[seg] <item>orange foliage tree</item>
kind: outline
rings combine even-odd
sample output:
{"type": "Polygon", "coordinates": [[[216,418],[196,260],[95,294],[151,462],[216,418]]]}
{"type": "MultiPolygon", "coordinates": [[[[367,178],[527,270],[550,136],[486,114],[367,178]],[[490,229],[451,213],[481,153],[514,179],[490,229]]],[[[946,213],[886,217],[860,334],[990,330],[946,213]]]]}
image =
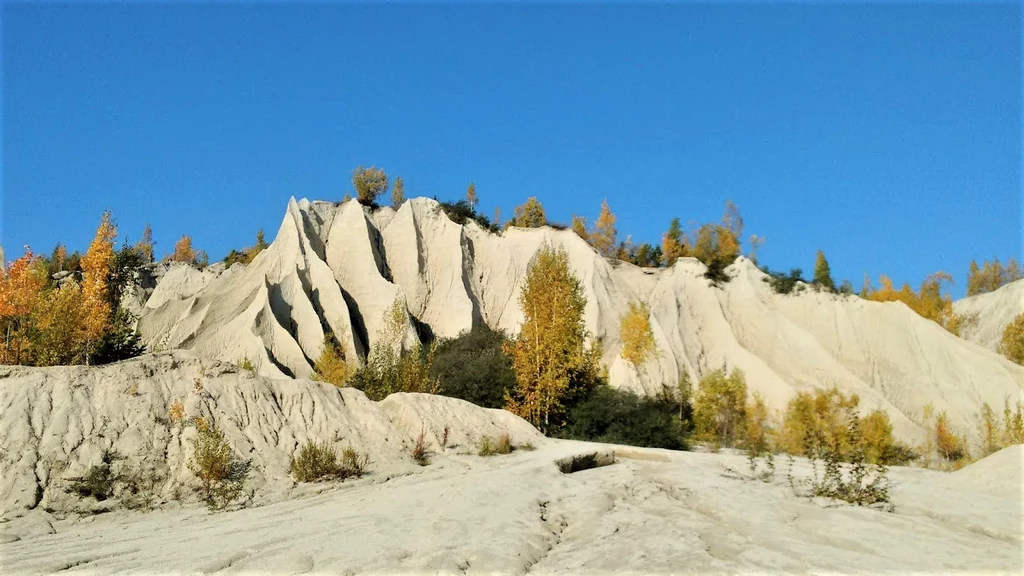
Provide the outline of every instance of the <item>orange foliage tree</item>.
{"type": "Polygon", "coordinates": [[[35,256],[27,246],[25,254],[14,262],[7,269],[0,265],[0,327],[3,331],[4,344],[0,352],[0,364],[15,364],[28,363],[30,354],[29,320],[32,313],[37,307],[46,283],[46,278],[41,257],[35,256]]]}
{"type": "Polygon", "coordinates": [[[871,290],[870,282],[866,279],[861,296],[868,300],[883,302],[902,302],[919,315],[935,322],[957,336],[971,318],[954,313],[952,299],[948,294],[942,295],[942,283],[953,281],[951,275],[940,271],[925,279],[917,293],[906,282],[898,291],[894,289],[892,281],[883,274],[880,278],[881,287],[877,290],[871,290]]]}

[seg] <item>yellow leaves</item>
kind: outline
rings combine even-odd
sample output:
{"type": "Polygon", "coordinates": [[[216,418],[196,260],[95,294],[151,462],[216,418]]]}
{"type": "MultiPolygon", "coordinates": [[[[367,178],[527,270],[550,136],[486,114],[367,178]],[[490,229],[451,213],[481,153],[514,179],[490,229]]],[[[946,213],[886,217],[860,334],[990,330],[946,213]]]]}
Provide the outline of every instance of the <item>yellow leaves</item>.
{"type": "Polygon", "coordinates": [[[196,251],[192,248],[192,238],[188,235],[182,235],[180,239],[175,243],[173,252],[168,259],[173,262],[192,263],[196,261],[197,255],[196,251]]]}
{"type": "Polygon", "coordinates": [[[333,335],[329,333],[325,335],[322,351],[314,365],[315,373],[313,379],[340,387],[346,386],[354,371],[345,360],[341,351],[335,341],[333,335]]]}
{"type": "Polygon", "coordinates": [[[915,293],[908,284],[904,284],[899,291],[894,290],[892,281],[884,275],[879,276],[881,287],[876,291],[871,290],[869,281],[865,279],[865,286],[860,296],[868,300],[882,302],[902,302],[919,315],[935,322],[954,335],[959,335],[961,329],[972,319],[955,314],[953,310],[953,303],[950,295],[941,295],[941,287],[943,282],[952,282],[952,278],[949,274],[940,271],[926,278],[922,284],[919,293],[915,293]]]}
{"type": "Polygon", "coordinates": [[[185,418],[185,410],[181,401],[176,398],[169,409],[169,420],[174,425],[181,423],[185,418]]]}
{"type": "Polygon", "coordinates": [[[595,223],[594,229],[590,234],[590,242],[600,254],[606,257],[613,257],[615,249],[617,232],[615,228],[615,222],[616,218],[610,210],[607,200],[603,200],[600,213],[595,223]]]}
{"type": "Polygon", "coordinates": [[[474,210],[478,202],[478,198],[476,194],[475,188],[475,184],[471,182],[467,188],[466,199],[467,202],[474,210]]]}
{"type": "Polygon", "coordinates": [[[991,262],[986,260],[980,268],[976,261],[971,260],[967,282],[967,296],[971,296],[994,291],[1004,285],[1020,279],[1024,277],[1020,264],[1012,257],[1005,268],[998,258],[991,262]]]}
{"type": "Polygon", "coordinates": [[[629,311],[620,318],[620,336],[622,344],[621,356],[632,364],[635,368],[640,369],[644,363],[656,353],[656,347],[654,337],[649,318],[650,314],[649,308],[646,303],[638,302],[631,302],[629,311]]]}
{"type": "MultiPolygon", "coordinates": [[[[110,264],[114,257],[114,241],[117,235],[117,229],[110,212],[106,211],[103,215],[99,226],[87,253],[82,260],[83,278],[81,307],[84,336],[87,348],[98,341],[109,326],[112,312],[107,293],[107,281],[110,269],[110,264]]],[[[86,360],[88,361],[89,350],[86,350],[86,360]]]]}
{"type": "Polygon", "coordinates": [[[587,228],[586,220],[584,217],[573,215],[571,229],[581,238],[590,243],[590,237],[587,228]]]}
{"type": "Polygon", "coordinates": [[[145,262],[154,262],[154,243],[151,226],[147,223],[141,239],[135,246],[136,251],[141,254],[145,262]]]}
{"type": "Polygon", "coordinates": [[[940,456],[941,456],[948,462],[955,464],[962,460],[969,458],[966,439],[954,433],[949,423],[947,414],[943,411],[938,414],[934,430],[936,447],[940,456]]]}
{"type": "Polygon", "coordinates": [[[593,347],[590,352],[585,350],[586,332],[583,319],[584,308],[586,303],[579,280],[570,272],[568,256],[564,249],[545,246],[533,257],[518,299],[525,318],[515,342],[506,345],[505,350],[511,356],[518,386],[506,398],[507,408],[535,425],[546,427],[561,414],[566,396],[573,393],[574,378],[596,376],[597,364],[593,347]]]}
{"type": "Polygon", "coordinates": [[[997,348],[998,352],[1017,364],[1024,365],[1024,314],[1020,314],[1013,319],[1005,328],[997,348]]]}
{"type": "Polygon", "coordinates": [[[514,217],[510,223],[512,226],[521,227],[534,228],[543,226],[548,222],[542,206],[536,197],[529,197],[525,203],[515,208],[514,213],[514,217]]]}
{"type": "Polygon", "coordinates": [[[695,432],[698,439],[714,443],[716,447],[720,446],[733,447],[747,434],[747,388],[743,373],[737,369],[726,375],[725,369],[718,369],[708,375],[700,381],[694,407],[694,416],[695,432]]]}
{"type": "Polygon", "coordinates": [[[404,191],[404,180],[400,177],[396,177],[392,188],[391,201],[391,207],[396,210],[405,202],[404,191]]]}
{"type": "Polygon", "coordinates": [[[357,194],[358,201],[365,205],[369,205],[374,204],[377,198],[385,192],[386,192],[389,184],[387,175],[383,169],[373,167],[365,168],[360,166],[353,171],[352,182],[357,194]]]}

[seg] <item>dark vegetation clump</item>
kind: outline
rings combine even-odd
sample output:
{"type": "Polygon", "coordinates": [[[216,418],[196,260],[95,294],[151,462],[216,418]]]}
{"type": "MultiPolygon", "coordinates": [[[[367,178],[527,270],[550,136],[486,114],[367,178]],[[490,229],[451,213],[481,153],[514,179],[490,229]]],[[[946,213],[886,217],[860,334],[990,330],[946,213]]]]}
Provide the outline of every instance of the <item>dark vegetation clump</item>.
{"type": "Polygon", "coordinates": [[[298,457],[291,460],[291,471],[297,482],[315,482],[323,480],[342,480],[353,477],[357,478],[363,475],[370,459],[366,454],[360,454],[350,447],[343,450],[340,462],[336,451],[325,443],[321,444],[310,440],[301,449],[298,457]]]}
{"type": "Polygon", "coordinates": [[[430,375],[439,381],[439,394],[465,400],[486,408],[503,408],[505,404],[505,394],[516,386],[516,379],[511,360],[501,349],[506,339],[505,334],[480,324],[454,338],[439,340],[435,350],[430,375]]]}
{"type": "Polygon", "coordinates": [[[452,222],[463,225],[470,221],[474,221],[483,228],[494,233],[500,232],[499,227],[493,223],[485,216],[476,212],[475,208],[467,200],[460,200],[453,203],[438,200],[441,208],[452,222]]]}
{"type": "Polygon", "coordinates": [[[769,283],[775,292],[781,294],[791,294],[797,286],[797,282],[808,283],[802,276],[802,269],[798,268],[791,269],[788,275],[778,272],[770,271],[766,265],[761,269],[769,276],[763,280],[769,283]]]}
{"type": "Polygon", "coordinates": [[[654,398],[641,397],[631,391],[619,390],[606,385],[600,385],[587,398],[573,407],[569,413],[569,420],[561,435],[565,438],[605,443],[680,450],[689,449],[686,440],[689,430],[689,423],[678,415],[691,411],[688,407],[682,407],[680,402],[665,394],[654,398]]]}

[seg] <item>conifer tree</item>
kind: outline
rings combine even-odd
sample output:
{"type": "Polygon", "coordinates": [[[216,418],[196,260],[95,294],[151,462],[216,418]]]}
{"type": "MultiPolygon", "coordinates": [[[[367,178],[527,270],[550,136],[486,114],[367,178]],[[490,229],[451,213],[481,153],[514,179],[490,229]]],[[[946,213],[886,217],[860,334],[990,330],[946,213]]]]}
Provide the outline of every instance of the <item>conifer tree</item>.
{"type": "Polygon", "coordinates": [[[663,235],[662,242],[662,253],[666,267],[671,267],[678,258],[686,256],[688,251],[685,245],[685,239],[682,230],[679,218],[673,218],[670,224],[668,231],[663,235]]]}
{"type": "Polygon", "coordinates": [[[505,346],[506,353],[512,358],[517,384],[511,393],[506,392],[506,408],[546,431],[561,418],[567,399],[579,393],[579,387],[597,379],[599,347],[585,348],[586,333],[583,314],[586,301],[580,281],[570,270],[568,254],[564,249],[545,246],[533,257],[518,299],[525,318],[518,337],[505,346]]]}
{"type": "Polygon", "coordinates": [[[396,210],[400,207],[405,200],[404,195],[404,180],[400,177],[396,177],[393,185],[391,197],[391,207],[396,210]]]}
{"type": "Polygon", "coordinates": [[[817,253],[815,266],[813,283],[818,286],[831,292],[835,292],[835,285],[830,272],[830,267],[823,251],[819,249],[817,253]]]}
{"type": "Polygon", "coordinates": [[[147,223],[145,227],[140,241],[136,244],[135,248],[143,257],[148,264],[154,261],[154,249],[155,243],[153,239],[152,227],[147,223]]]}
{"type": "Polygon", "coordinates": [[[548,222],[542,206],[536,197],[529,197],[525,203],[515,208],[512,225],[519,227],[535,228],[543,226],[548,222]]]}
{"type": "Polygon", "coordinates": [[[84,338],[86,344],[85,357],[87,365],[93,348],[110,325],[112,311],[108,298],[108,279],[111,263],[114,257],[114,241],[117,235],[117,229],[109,209],[103,215],[99,228],[82,262],[83,275],[82,296],[82,311],[84,338]]]}

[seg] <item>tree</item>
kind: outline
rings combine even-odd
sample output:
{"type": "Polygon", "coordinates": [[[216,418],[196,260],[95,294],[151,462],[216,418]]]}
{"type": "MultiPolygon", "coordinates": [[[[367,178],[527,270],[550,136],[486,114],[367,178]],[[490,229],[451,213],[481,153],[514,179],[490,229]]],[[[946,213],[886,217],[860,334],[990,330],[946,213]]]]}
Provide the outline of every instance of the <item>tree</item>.
{"type": "Polygon", "coordinates": [[[998,347],[998,351],[1013,362],[1024,366],[1024,314],[1020,314],[1009,323],[1004,330],[998,347]]]}
{"type": "Polygon", "coordinates": [[[756,266],[758,262],[757,257],[757,252],[760,247],[764,245],[765,238],[757,235],[751,235],[749,239],[751,247],[749,251],[748,257],[756,266]]]}
{"type": "Polygon", "coordinates": [[[512,225],[518,227],[537,228],[545,225],[547,221],[543,208],[541,204],[536,197],[529,197],[525,203],[515,208],[512,225]]]}
{"type": "Polygon", "coordinates": [[[694,409],[694,420],[696,435],[702,440],[712,442],[717,446],[733,447],[746,431],[746,421],[747,389],[743,373],[737,369],[728,374],[723,367],[711,373],[700,381],[694,409]]]}
{"type": "Polygon", "coordinates": [[[835,285],[830,272],[830,267],[823,251],[819,249],[817,253],[815,266],[813,283],[820,288],[823,288],[831,292],[835,292],[835,285]]]}
{"type": "Polygon", "coordinates": [[[67,252],[66,247],[62,244],[58,243],[54,250],[51,258],[52,264],[56,269],[55,272],[62,272],[67,261],[67,252]]]}
{"type": "Polygon", "coordinates": [[[397,210],[405,200],[404,195],[404,180],[400,177],[396,177],[393,185],[391,197],[391,205],[393,209],[397,210]]]}
{"type": "Polygon", "coordinates": [[[37,307],[46,283],[46,274],[40,258],[32,253],[26,245],[25,254],[11,263],[9,267],[0,266],[0,327],[3,331],[3,348],[0,352],[0,364],[19,364],[28,363],[30,351],[30,316],[37,307]]]}
{"type": "Polygon", "coordinates": [[[358,201],[362,204],[371,207],[376,205],[377,198],[386,192],[388,188],[388,177],[384,170],[373,167],[365,168],[360,166],[353,171],[352,182],[356,192],[358,201]]]}
{"type": "Polygon", "coordinates": [[[571,229],[581,238],[590,243],[590,236],[587,230],[586,218],[574,214],[572,217],[571,229]]]}
{"type": "Polygon", "coordinates": [[[969,270],[967,280],[967,296],[973,296],[982,293],[982,281],[980,269],[976,260],[972,259],[969,266],[969,270]]]}
{"type": "Polygon", "coordinates": [[[606,257],[613,257],[615,250],[617,232],[614,225],[616,218],[610,210],[607,200],[603,200],[600,213],[595,223],[593,231],[589,234],[591,243],[597,250],[601,254],[606,257]]]}
{"type": "Polygon", "coordinates": [[[667,267],[671,267],[678,258],[686,256],[688,251],[686,244],[686,240],[682,231],[679,218],[673,218],[670,224],[668,231],[663,235],[662,242],[662,254],[667,267]]]}
{"type": "Polygon", "coordinates": [[[475,190],[475,184],[471,182],[468,187],[466,194],[466,200],[469,204],[474,210],[478,202],[478,199],[475,190]]]}
{"type": "Polygon", "coordinates": [[[570,272],[568,253],[562,248],[555,249],[545,245],[532,259],[518,299],[525,318],[518,337],[505,348],[512,361],[517,381],[515,389],[506,396],[506,408],[546,431],[560,422],[568,399],[580,393],[582,388],[597,380],[599,352],[598,347],[585,348],[586,332],[583,315],[586,302],[580,280],[570,272]]]}
{"type": "Polygon", "coordinates": [[[142,255],[146,263],[154,262],[154,249],[155,243],[153,239],[152,227],[147,223],[144,229],[144,231],[140,240],[135,246],[136,250],[142,255]]]}
{"type": "Polygon", "coordinates": [[[494,216],[494,225],[497,229],[501,227],[501,212],[500,207],[495,207],[494,216]]]}
{"type": "Polygon", "coordinates": [[[192,240],[190,236],[186,235],[182,235],[180,239],[175,243],[173,253],[169,256],[169,260],[173,262],[189,263],[190,264],[195,263],[197,259],[197,254],[192,245],[192,240]]]}
{"type": "Polygon", "coordinates": [[[326,333],[324,339],[321,354],[315,362],[313,380],[332,384],[339,387],[346,386],[353,373],[352,367],[345,361],[344,356],[332,333],[326,333]]]}
{"type": "Polygon", "coordinates": [[[512,391],[516,385],[516,379],[511,360],[502,350],[507,339],[504,333],[493,330],[485,324],[479,324],[453,338],[445,339],[438,343],[432,364],[430,374],[440,382],[438,394],[462,399],[486,408],[500,409],[504,407],[506,393],[512,391]]]}
{"type": "Polygon", "coordinates": [[[85,359],[88,365],[92,349],[110,325],[111,317],[113,310],[109,300],[108,283],[111,264],[115,256],[113,247],[117,232],[116,225],[113,221],[110,211],[106,211],[103,215],[95,236],[82,262],[83,276],[82,295],[83,321],[86,346],[85,359]]]}
{"type": "Polygon", "coordinates": [[[633,365],[636,369],[640,370],[645,362],[655,355],[657,350],[650,322],[650,310],[646,303],[640,302],[630,302],[628,312],[624,314],[620,320],[620,336],[622,344],[621,356],[633,365]]]}

